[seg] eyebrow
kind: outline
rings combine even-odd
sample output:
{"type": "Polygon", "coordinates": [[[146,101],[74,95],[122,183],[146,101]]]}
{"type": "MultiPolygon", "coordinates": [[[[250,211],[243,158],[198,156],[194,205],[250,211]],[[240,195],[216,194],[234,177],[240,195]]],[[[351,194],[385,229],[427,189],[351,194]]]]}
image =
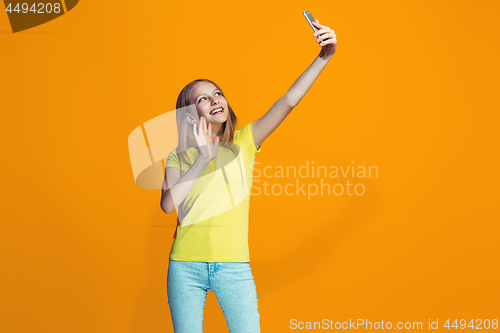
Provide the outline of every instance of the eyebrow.
{"type": "MultiPolygon", "coordinates": [[[[198,98],[199,97],[203,95],[205,95],[205,93],[204,93],[202,94],[201,94],[195,97],[194,100],[195,102],[198,98]]],[[[220,91],[217,87],[212,93],[216,91],[220,91]]]]}

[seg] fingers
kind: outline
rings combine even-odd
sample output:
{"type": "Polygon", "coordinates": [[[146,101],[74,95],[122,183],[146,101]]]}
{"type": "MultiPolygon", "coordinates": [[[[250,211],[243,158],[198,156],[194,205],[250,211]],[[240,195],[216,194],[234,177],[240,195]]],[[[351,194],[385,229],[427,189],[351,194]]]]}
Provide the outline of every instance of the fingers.
{"type": "Polygon", "coordinates": [[[193,126],[193,131],[195,138],[199,136],[198,135],[196,128],[197,127],[195,123],[193,126]]]}
{"type": "Polygon", "coordinates": [[[325,33],[315,41],[319,43],[319,45],[323,46],[329,44],[336,43],[336,35],[333,33],[325,33]]]}
{"type": "Polygon", "coordinates": [[[211,123],[208,123],[208,128],[206,125],[206,119],[205,122],[205,136],[209,153],[210,159],[211,160],[213,159],[215,155],[213,153],[210,146],[211,146],[212,141],[211,139],[212,135],[211,128],[211,123]]]}
{"type": "Polygon", "coordinates": [[[328,39],[324,41],[323,40],[320,44],[320,46],[323,46],[331,44],[336,44],[337,42],[338,41],[334,38],[329,38],[331,39],[328,39]]]}
{"type": "Polygon", "coordinates": [[[201,117],[200,120],[200,131],[199,129],[200,136],[201,134],[206,135],[206,119],[203,117],[201,117]]]}
{"type": "Polygon", "coordinates": [[[328,27],[320,24],[319,23],[317,19],[316,22],[312,22],[312,24],[316,27],[320,29],[316,31],[315,31],[313,35],[314,36],[320,36],[326,33],[330,32],[334,33],[334,31],[328,27]]]}
{"type": "Polygon", "coordinates": [[[198,135],[202,136],[202,135],[204,132],[203,126],[204,122],[204,118],[202,117],[201,116],[199,123],[198,135]]]}
{"type": "Polygon", "coordinates": [[[210,123],[207,124],[206,118],[202,117],[200,119],[200,128],[207,142],[212,142],[212,135],[213,137],[212,128],[212,124],[210,123]]]}
{"type": "Polygon", "coordinates": [[[324,46],[328,44],[334,44],[337,42],[335,32],[328,27],[320,24],[318,20],[315,20],[315,22],[312,22],[316,27],[321,28],[313,34],[314,37],[319,36],[316,41],[320,46],[324,46]]]}
{"type": "Polygon", "coordinates": [[[318,36],[322,36],[327,33],[333,33],[334,35],[334,30],[332,30],[329,28],[326,28],[318,30],[313,34],[314,37],[318,36]]]}
{"type": "Polygon", "coordinates": [[[319,22],[316,18],[316,20],[311,22],[314,26],[321,28],[325,28],[329,29],[328,27],[323,25],[319,24],[319,22]]]}

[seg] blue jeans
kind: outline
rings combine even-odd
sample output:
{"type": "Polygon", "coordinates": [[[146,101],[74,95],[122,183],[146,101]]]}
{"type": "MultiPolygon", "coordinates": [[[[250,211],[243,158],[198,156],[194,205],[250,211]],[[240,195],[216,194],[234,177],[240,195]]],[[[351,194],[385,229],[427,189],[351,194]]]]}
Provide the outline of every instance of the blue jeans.
{"type": "Polygon", "coordinates": [[[260,332],[260,319],[255,282],[248,262],[198,262],[169,260],[167,279],[167,295],[175,333],[203,333],[203,314],[208,289],[213,291],[224,314],[230,333],[248,333],[260,332]]]}

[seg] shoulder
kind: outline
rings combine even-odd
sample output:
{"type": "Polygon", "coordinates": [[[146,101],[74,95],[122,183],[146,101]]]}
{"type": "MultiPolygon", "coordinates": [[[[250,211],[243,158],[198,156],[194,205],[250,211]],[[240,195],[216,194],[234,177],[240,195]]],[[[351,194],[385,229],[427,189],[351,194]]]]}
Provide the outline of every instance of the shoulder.
{"type": "Polygon", "coordinates": [[[237,139],[243,139],[249,135],[252,134],[252,123],[249,123],[244,126],[244,127],[240,129],[235,131],[234,138],[237,139]]]}
{"type": "Polygon", "coordinates": [[[166,167],[175,167],[180,169],[180,161],[176,148],[169,153],[167,160],[166,167]]]}
{"type": "Polygon", "coordinates": [[[169,153],[168,157],[169,159],[174,158],[178,158],[177,148],[173,150],[169,153]]]}
{"type": "Polygon", "coordinates": [[[241,144],[246,147],[249,147],[251,151],[256,152],[260,152],[260,147],[257,149],[255,146],[254,138],[253,133],[253,122],[249,123],[239,130],[236,131],[234,136],[234,140],[236,144],[241,144]]]}

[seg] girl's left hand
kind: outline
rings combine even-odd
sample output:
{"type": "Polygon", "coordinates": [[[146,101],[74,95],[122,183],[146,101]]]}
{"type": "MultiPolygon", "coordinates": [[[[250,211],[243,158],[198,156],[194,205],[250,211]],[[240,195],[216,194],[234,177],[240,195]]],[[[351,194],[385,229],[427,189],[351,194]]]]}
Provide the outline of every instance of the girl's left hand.
{"type": "Polygon", "coordinates": [[[313,36],[318,37],[317,41],[322,48],[319,57],[323,58],[324,56],[329,57],[333,56],[336,50],[337,42],[336,36],[333,30],[326,26],[319,24],[319,21],[317,19],[311,23],[318,29],[313,36]]]}

